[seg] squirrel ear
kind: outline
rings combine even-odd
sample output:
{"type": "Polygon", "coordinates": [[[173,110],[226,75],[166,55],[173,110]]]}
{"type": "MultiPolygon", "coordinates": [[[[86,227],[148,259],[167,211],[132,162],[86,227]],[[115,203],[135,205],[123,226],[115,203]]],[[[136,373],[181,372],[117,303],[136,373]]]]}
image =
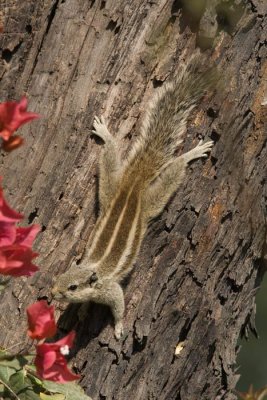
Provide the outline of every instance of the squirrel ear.
{"type": "Polygon", "coordinates": [[[95,282],[98,281],[98,277],[96,273],[97,272],[93,272],[93,274],[88,278],[87,283],[90,285],[95,282]]]}

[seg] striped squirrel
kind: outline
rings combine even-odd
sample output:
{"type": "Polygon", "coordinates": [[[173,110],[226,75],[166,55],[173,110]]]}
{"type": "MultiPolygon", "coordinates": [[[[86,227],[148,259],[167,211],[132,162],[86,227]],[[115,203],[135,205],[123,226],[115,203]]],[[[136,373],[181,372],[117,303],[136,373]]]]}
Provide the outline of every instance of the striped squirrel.
{"type": "Polygon", "coordinates": [[[52,294],[55,299],[61,301],[83,303],[92,301],[110,306],[115,320],[115,336],[118,340],[123,334],[123,316],[125,307],[123,291],[120,283],[130,271],[137,256],[149,221],[160,214],[170,198],[185,177],[187,164],[198,158],[206,158],[213,145],[212,140],[205,143],[201,140],[195,148],[178,157],[173,154],[180,143],[185,132],[187,120],[191,112],[206,90],[213,88],[216,77],[213,66],[203,73],[198,72],[199,60],[193,59],[174,80],[165,84],[158,90],[147,111],[141,127],[141,132],[126,159],[122,160],[118,154],[119,144],[117,138],[112,136],[107,127],[103,118],[95,117],[93,125],[93,133],[102,139],[104,143],[99,165],[99,187],[100,215],[91,234],[87,248],[80,264],[73,263],[68,271],[59,276],[52,290],[52,294]]]}

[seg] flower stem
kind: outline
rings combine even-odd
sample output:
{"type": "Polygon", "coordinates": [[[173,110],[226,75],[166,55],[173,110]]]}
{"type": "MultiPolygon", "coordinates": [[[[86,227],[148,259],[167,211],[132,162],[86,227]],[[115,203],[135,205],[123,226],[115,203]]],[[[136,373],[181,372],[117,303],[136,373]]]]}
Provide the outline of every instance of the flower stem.
{"type": "Polygon", "coordinates": [[[28,374],[34,376],[36,378],[40,379],[40,378],[36,372],[31,367],[27,366],[24,367],[24,368],[27,372],[28,374]]]}
{"type": "Polygon", "coordinates": [[[10,387],[9,385],[0,379],[0,383],[2,383],[15,398],[16,400],[20,400],[18,396],[16,394],[10,387]]]}

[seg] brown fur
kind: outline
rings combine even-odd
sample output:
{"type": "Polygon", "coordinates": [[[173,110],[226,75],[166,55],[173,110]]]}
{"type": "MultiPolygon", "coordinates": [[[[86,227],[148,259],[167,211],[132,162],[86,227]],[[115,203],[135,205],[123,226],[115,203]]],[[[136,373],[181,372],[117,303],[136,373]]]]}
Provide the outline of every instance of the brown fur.
{"type": "Polygon", "coordinates": [[[109,132],[103,119],[94,118],[94,133],[101,137],[105,143],[100,162],[100,198],[101,214],[89,241],[90,245],[83,258],[81,265],[72,267],[64,274],[60,276],[52,291],[57,299],[72,302],[85,302],[91,300],[110,305],[115,319],[115,335],[118,339],[123,333],[122,321],[124,310],[124,304],[123,293],[118,281],[124,278],[131,269],[136,258],[149,220],[160,213],[183,179],[189,162],[200,157],[206,157],[212,146],[213,142],[201,143],[189,152],[177,158],[174,157],[174,152],[180,142],[186,128],[186,122],[189,114],[205,91],[213,86],[215,74],[212,69],[203,74],[198,74],[196,65],[191,65],[183,70],[182,74],[172,82],[166,84],[160,89],[151,103],[141,128],[141,133],[125,161],[122,161],[118,152],[118,143],[109,132]]]}

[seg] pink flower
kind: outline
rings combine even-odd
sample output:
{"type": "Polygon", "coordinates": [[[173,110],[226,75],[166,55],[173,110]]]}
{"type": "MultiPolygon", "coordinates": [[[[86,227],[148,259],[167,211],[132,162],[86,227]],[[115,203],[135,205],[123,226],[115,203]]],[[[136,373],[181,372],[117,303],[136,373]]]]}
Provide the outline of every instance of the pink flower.
{"type": "Polygon", "coordinates": [[[34,241],[37,234],[40,230],[40,226],[36,224],[26,227],[17,227],[16,230],[16,235],[15,242],[13,243],[20,245],[20,246],[24,246],[29,248],[33,245],[33,241],[34,241]]]}
{"type": "Polygon", "coordinates": [[[33,339],[42,339],[54,336],[57,329],[55,320],[54,315],[54,306],[48,306],[46,300],[42,300],[30,305],[27,309],[28,324],[29,328],[28,331],[28,335],[33,339]]]}
{"type": "Polygon", "coordinates": [[[27,112],[27,99],[25,96],[21,98],[20,102],[16,102],[14,101],[10,102],[6,102],[0,103],[0,136],[6,141],[9,139],[13,132],[17,130],[20,126],[32,120],[40,117],[40,115],[36,113],[31,112],[27,112]]]}
{"type": "Polygon", "coordinates": [[[29,276],[39,269],[38,267],[32,263],[32,259],[36,257],[38,254],[33,252],[31,248],[36,235],[40,229],[38,225],[34,225],[27,227],[16,227],[15,224],[17,221],[21,220],[23,216],[10,208],[4,198],[2,189],[0,185],[0,274],[16,276],[22,276],[24,275],[29,276]]]}
{"type": "Polygon", "coordinates": [[[14,223],[4,222],[0,220],[0,248],[5,246],[9,246],[15,244],[29,248],[31,248],[37,234],[40,230],[40,226],[35,224],[28,227],[16,227],[14,223]]]}
{"type": "Polygon", "coordinates": [[[39,269],[38,267],[31,262],[39,254],[32,251],[31,247],[36,235],[40,229],[38,225],[34,225],[27,227],[15,227],[14,223],[9,223],[0,221],[0,274],[18,277],[19,276],[30,276],[39,269]]]}
{"type": "MultiPolygon", "coordinates": [[[[12,223],[19,221],[23,218],[23,215],[11,209],[5,200],[3,195],[3,191],[1,187],[0,188],[0,221],[2,221],[12,223]]],[[[0,177],[0,181],[1,183],[1,179],[0,177]]]]}
{"type": "Polygon", "coordinates": [[[14,244],[9,246],[4,246],[0,248],[0,274],[7,275],[16,276],[14,277],[23,276],[30,276],[39,269],[38,267],[31,263],[33,259],[38,256],[38,253],[34,253],[31,249],[27,247],[14,244]]]}
{"type": "Polygon", "coordinates": [[[79,379],[79,375],[74,374],[68,369],[66,360],[64,356],[68,354],[71,347],[72,347],[75,336],[75,332],[73,331],[66,336],[62,339],[54,343],[48,343],[38,344],[36,347],[37,354],[34,362],[37,369],[37,372],[40,378],[62,383],[79,379]]]}
{"type": "Polygon", "coordinates": [[[16,228],[14,223],[10,223],[6,222],[0,220],[0,247],[7,246],[14,243],[14,242],[16,238],[16,228]]]}

